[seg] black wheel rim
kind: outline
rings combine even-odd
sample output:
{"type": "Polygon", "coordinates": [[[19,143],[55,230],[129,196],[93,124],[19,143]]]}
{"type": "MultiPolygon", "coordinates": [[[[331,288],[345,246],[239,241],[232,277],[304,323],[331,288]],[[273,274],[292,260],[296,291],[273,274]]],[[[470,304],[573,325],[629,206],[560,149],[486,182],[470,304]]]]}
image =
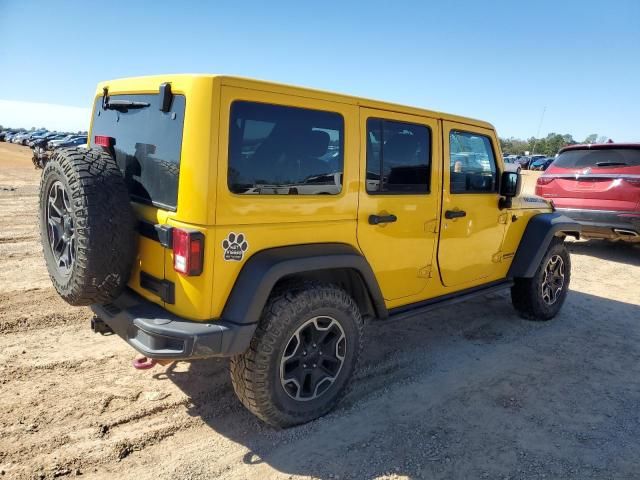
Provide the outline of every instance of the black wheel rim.
{"type": "Polygon", "coordinates": [[[280,378],[281,384],[288,396],[297,401],[308,401],[313,400],[325,394],[338,377],[342,369],[345,359],[347,344],[344,330],[337,320],[328,316],[317,316],[303,323],[293,334],[287,343],[280,364],[280,378]]]}
{"type": "Polygon", "coordinates": [[[75,232],[69,196],[62,182],[56,181],[50,186],[47,198],[46,218],[49,244],[54,258],[56,267],[60,274],[66,276],[70,275],[75,261],[76,243],[75,232]]]}
{"type": "Polygon", "coordinates": [[[556,303],[564,286],[565,276],[564,262],[561,256],[557,255],[553,255],[546,264],[544,271],[542,282],[542,300],[548,305],[552,305],[556,303]]]}

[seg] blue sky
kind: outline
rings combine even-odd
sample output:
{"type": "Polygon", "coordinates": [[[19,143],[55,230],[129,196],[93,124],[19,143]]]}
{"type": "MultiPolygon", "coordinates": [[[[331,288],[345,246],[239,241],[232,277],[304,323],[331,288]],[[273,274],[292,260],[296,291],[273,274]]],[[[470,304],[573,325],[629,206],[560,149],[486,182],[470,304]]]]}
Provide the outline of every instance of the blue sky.
{"type": "MultiPolygon", "coordinates": [[[[20,111],[20,102],[33,102],[89,108],[96,82],[112,78],[150,74],[194,72],[236,74],[370,97],[480,118],[494,123],[501,136],[529,137],[536,134],[543,107],[547,107],[540,133],[571,133],[580,141],[590,132],[609,136],[618,141],[640,141],[640,0],[578,1],[367,1],[283,2],[225,1],[207,2],[65,1],[0,0],[0,101],[0,124],[31,115],[36,126],[38,106],[20,111]]],[[[61,116],[76,110],[60,108],[61,116]]]]}

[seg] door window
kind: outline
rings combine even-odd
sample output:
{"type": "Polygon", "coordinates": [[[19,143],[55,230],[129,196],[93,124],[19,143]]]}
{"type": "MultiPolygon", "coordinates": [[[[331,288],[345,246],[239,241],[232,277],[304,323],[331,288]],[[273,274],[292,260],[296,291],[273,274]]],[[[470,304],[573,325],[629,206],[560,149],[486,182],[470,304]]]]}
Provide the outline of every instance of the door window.
{"type": "Polygon", "coordinates": [[[474,133],[451,130],[450,135],[450,190],[453,194],[476,193],[492,193],[497,192],[497,168],[490,138],[484,135],[474,133]]]}
{"type": "Polygon", "coordinates": [[[420,125],[374,118],[368,118],[367,123],[367,192],[375,194],[420,193],[428,193],[430,182],[430,131],[428,127],[420,125]]]}
{"type": "Polygon", "coordinates": [[[228,183],[230,191],[237,194],[299,194],[339,194],[342,187],[343,157],[343,117],[338,113],[242,101],[236,101],[231,106],[228,183]]]}

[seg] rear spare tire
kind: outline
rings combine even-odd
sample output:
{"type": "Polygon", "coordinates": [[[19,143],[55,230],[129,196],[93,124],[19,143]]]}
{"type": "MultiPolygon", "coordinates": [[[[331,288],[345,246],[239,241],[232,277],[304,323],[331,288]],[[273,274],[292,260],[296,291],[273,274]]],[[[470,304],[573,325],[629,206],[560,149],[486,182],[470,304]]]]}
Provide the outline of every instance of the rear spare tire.
{"type": "Polygon", "coordinates": [[[128,281],[136,249],[135,218],[129,200],[128,190],[121,172],[112,156],[105,151],[79,147],[62,150],[56,153],[46,165],[41,178],[39,205],[40,235],[47,267],[51,279],[59,295],[69,304],[77,306],[108,302],[116,298],[128,281]]]}

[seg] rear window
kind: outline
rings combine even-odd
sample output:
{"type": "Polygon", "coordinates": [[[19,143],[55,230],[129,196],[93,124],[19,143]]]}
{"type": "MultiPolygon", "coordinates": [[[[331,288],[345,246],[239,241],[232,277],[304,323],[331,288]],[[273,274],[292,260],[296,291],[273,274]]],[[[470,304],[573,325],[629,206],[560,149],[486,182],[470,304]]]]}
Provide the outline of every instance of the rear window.
{"type": "Polygon", "coordinates": [[[169,113],[160,111],[160,96],[157,94],[111,95],[110,100],[126,100],[149,103],[148,107],[125,110],[102,110],[102,97],[98,97],[94,106],[93,121],[90,144],[93,145],[95,135],[111,137],[115,139],[114,149],[117,162],[125,177],[132,200],[170,210],[176,210],[177,204],[178,182],[185,110],[185,97],[181,95],[174,95],[169,113]]]}
{"type": "Polygon", "coordinates": [[[600,167],[603,168],[622,167],[631,166],[636,167],[640,166],[640,149],[606,148],[608,149],[578,150],[569,150],[562,153],[557,157],[553,163],[553,167],[570,168],[600,167]]]}
{"type": "Polygon", "coordinates": [[[231,107],[229,153],[228,186],[232,193],[241,194],[285,195],[336,194],[340,193],[342,186],[343,156],[343,118],[339,113],[241,101],[235,101],[231,107]]]}

